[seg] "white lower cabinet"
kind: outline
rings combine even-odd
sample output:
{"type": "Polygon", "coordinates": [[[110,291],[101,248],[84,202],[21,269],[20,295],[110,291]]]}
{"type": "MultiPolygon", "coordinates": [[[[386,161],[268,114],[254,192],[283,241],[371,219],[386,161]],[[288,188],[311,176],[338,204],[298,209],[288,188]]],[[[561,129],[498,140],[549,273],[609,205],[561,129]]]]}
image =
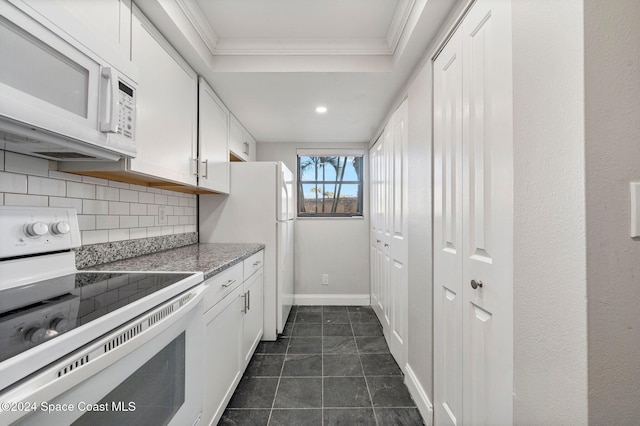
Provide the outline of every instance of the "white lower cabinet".
{"type": "Polygon", "coordinates": [[[208,289],[205,298],[205,358],[202,424],[216,425],[222,415],[263,334],[263,268],[253,270],[247,267],[252,257],[207,280],[208,289]],[[251,271],[251,275],[245,275],[245,271],[251,271]]]}

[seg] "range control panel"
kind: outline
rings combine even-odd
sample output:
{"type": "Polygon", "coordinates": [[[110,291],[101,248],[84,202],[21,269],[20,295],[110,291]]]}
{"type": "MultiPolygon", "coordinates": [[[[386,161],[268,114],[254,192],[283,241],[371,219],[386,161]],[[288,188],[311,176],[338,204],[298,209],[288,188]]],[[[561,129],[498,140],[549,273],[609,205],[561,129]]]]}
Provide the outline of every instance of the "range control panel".
{"type": "Polygon", "coordinates": [[[5,258],[70,249],[81,245],[79,229],[76,210],[72,208],[22,207],[0,206],[0,243],[0,258],[5,258]]]}

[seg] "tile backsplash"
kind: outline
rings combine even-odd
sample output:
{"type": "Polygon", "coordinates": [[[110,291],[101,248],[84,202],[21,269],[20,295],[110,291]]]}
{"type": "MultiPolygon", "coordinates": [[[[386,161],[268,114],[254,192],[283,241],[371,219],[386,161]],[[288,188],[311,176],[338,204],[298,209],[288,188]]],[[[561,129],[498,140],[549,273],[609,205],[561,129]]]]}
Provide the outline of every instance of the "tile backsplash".
{"type": "Polygon", "coordinates": [[[197,214],[197,202],[196,195],[182,193],[91,177],[58,172],[56,162],[0,150],[0,204],[11,206],[33,206],[72,207],[77,210],[83,245],[130,240],[160,236],[196,232],[197,214]],[[161,209],[166,217],[166,224],[159,223],[161,209]]]}

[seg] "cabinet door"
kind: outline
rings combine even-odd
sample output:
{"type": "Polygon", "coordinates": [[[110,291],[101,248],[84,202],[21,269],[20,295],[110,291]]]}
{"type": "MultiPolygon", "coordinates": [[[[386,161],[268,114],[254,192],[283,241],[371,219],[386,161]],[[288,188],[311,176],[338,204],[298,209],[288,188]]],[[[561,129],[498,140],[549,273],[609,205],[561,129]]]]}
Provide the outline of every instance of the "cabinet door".
{"type": "Polygon", "coordinates": [[[244,284],[244,296],[245,308],[242,352],[244,367],[248,364],[263,334],[263,270],[261,269],[250,277],[244,284]]]}
{"type": "Polygon", "coordinates": [[[230,129],[229,152],[240,161],[248,161],[249,157],[244,153],[244,135],[242,126],[235,116],[231,115],[230,118],[230,129]]]}
{"type": "Polygon", "coordinates": [[[203,424],[216,424],[223,412],[234,391],[244,369],[242,362],[243,308],[242,286],[237,289],[204,314],[205,326],[205,368],[203,372],[204,381],[203,424]]]}
{"type": "Polygon", "coordinates": [[[197,137],[197,76],[136,7],[134,11],[132,34],[132,60],[139,70],[139,84],[137,96],[136,137],[138,156],[130,161],[130,167],[133,171],[193,186],[197,184],[196,171],[197,137]]]}
{"type": "Polygon", "coordinates": [[[198,186],[223,193],[229,193],[229,115],[228,111],[207,83],[200,77],[199,84],[199,164],[200,169],[199,174],[198,186]]]}
{"type": "Polygon", "coordinates": [[[247,161],[256,161],[256,142],[254,138],[244,129],[244,143],[245,143],[243,152],[247,155],[248,159],[247,161]]]}

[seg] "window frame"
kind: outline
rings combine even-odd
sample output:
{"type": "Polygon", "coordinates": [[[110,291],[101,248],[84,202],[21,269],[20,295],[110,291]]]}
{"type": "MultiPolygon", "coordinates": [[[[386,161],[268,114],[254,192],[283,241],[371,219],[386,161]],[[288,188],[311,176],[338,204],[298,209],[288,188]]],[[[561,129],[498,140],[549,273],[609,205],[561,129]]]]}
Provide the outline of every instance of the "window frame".
{"type": "MultiPolygon", "coordinates": [[[[298,151],[296,169],[297,177],[297,193],[296,214],[297,218],[364,218],[364,178],[365,156],[363,152],[342,152],[338,149],[324,151],[316,154],[298,151]],[[301,211],[304,204],[305,198],[303,194],[303,184],[322,185],[335,185],[339,184],[344,185],[358,185],[357,206],[357,212],[352,213],[324,212],[305,212],[301,211]],[[339,158],[351,157],[358,158],[360,163],[358,180],[341,181],[336,178],[335,180],[302,180],[301,161],[302,157],[341,157],[339,158]]],[[[324,198],[330,200],[332,198],[324,198]]]]}

